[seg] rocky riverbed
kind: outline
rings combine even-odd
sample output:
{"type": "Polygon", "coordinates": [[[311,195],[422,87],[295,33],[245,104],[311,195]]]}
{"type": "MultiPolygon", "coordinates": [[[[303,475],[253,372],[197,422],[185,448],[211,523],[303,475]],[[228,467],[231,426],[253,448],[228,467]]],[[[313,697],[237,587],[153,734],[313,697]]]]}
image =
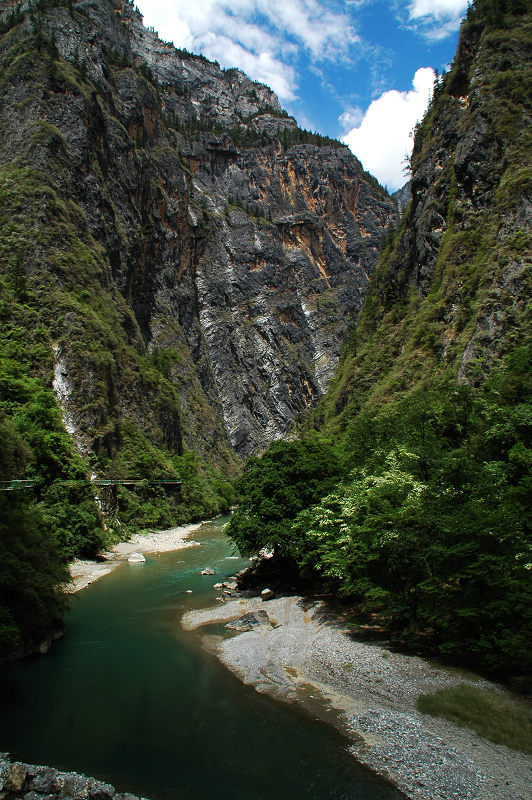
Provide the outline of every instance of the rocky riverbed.
{"type": "Polygon", "coordinates": [[[485,680],[453,672],[432,665],[421,658],[391,652],[383,647],[354,640],[321,602],[309,602],[300,597],[279,597],[265,602],[259,597],[241,597],[214,608],[188,612],[181,620],[186,630],[202,629],[205,644],[216,653],[219,659],[245,683],[279,700],[301,703],[313,714],[334,724],[351,739],[350,749],[357,759],[391,781],[412,800],[529,800],[532,783],[532,759],[526,755],[487,741],[468,729],[460,728],[447,721],[422,714],[415,708],[418,695],[466,683],[504,693],[502,688],[485,680]],[[209,635],[206,625],[230,623],[231,638],[209,635]]]}
{"type": "Polygon", "coordinates": [[[8,754],[0,754],[0,798],[28,800],[79,800],[142,800],[135,795],[127,793],[120,793],[111,785],[74,772],[61,772],[52,768],[11,761],[8,754]]]}

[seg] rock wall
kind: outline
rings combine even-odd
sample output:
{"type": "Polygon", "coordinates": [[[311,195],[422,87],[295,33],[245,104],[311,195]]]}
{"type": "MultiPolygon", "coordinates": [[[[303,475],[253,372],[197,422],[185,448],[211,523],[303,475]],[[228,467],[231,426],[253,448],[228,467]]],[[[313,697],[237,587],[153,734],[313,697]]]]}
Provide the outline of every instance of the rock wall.
{"type": "MultiPolygon", "coordinates": [[[[0,168],[19,163],[39,173],[50,191],[43,190],[39,237],[23,255],[25,279],[33,286],[54,285],[38,299],[40,311],[50,325],[54,364],[46,365],[48,383],[55,382],[64,417],[83,452],[112,455],[121,449],[121,420],[134,420],[154,442],[176,452],[191,448],[204,455],[230,447],[245,457],[285,434],[295,418],[322,394],[334,372],[352,316],[360,307],[386,224],[396,215],[395,205],[346,147],[300,131],[269,89],[242,74],[175,48],[144,27],[132,4],[118,0],[79,0],[70,4],[48,3],[43,11],[23,3],[8,6],[19,15],[0,39],[2,58],[0,168]],[[78,275],[80,256],[77,236],[90,253],[91,266],[78,275]],[[57,230],[57,203],[65,210],[65,226],[57,230]],[[22,57],[15,65],[10,58],[16,52],[22,57]]],[[[25,224],[35,227],[28,208],[25,224]]]]}
{"type": "Polygon", "coordinates": [[[529,254],[532,208],[528,158],[531,105],[527,87],[530,83],[531,17],[524,5],[500,5],[479,1],[471,8],[463,24],[455,58],[448,73],[438,83],[426,118],[417,127],[411,161],[410,202],[401,235],[382,280],[387,305],[402,301],[413,288],[421,301],[432,295],[436,302],[432,322],[440,325],[436,335],[440,359],[457,371],[459,382],[477,383],[521,337],[525,339],[526,311],[530,289],[529,254]]]}

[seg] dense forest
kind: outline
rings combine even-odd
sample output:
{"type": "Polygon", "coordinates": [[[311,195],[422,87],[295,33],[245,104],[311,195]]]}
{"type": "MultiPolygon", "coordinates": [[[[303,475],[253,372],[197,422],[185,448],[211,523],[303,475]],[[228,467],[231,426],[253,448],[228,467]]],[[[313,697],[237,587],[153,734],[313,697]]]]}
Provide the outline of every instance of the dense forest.
{"type": "Polygon", "coordinates": [[[448,72],[437,80],[430,108],[416,131],[411,163],[412,197],[398,230],[390,230],[365,302],[326,397],[301,425],[302,440],[275,444],[263,457],[249,461],[238,484],[242,499],[228,530],[244,554],[267,548],[313,586],[343,597],[353,608],[354,620],[380,622],[388,639],[400,645],[454,659],[502,675],[532,670],[532,534],[530,523],[532,444],[532,387],[530,223],[531,16],[523,2],[478,1],[470,7],[462,28],[456,57],[448,72]]]}

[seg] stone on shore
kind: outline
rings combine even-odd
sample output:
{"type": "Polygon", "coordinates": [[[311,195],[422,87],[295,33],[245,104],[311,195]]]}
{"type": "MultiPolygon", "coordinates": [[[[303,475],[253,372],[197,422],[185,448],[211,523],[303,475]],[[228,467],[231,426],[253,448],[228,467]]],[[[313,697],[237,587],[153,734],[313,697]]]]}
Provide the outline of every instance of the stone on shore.
{"type": "Polygon", "coordinates": [[[145,563],[146,560],[143,554],[138,552],[136,552],[131,554],[128,558],[128,562],[131,563],[145,563]]]}
{"type": "Polygon", "coordinates": [[[264,588],[261,593],[261,597],[263,601],[267,601],[272,599],[275,597],[275,593],[270,589],[268,588],[264,588]]]}
{"type": "Polygon", "coordinates": [[[15,763],[8,769],[7,774],[4,779],[4,784],[3,788],[9,792],[20,792],[24,785],[26,778],[26,774],[21,764],[15,763]]]}
{"type": "Polygon", "coordinates": [[[113,800],[116,794],[116,791],[112,785],[95,780],[90,780],[89,796],[89,800],[113,800]]]}
{"type": "Polygon", "coordinates": [[[238,619],[228,622],[224,627],[227,629],[243,632],[249,631],[261,626],[265,626],[271,629],[271,624],[266,612],[259,609],[258,611],[246,613],[238,619]]]}
{"type": "Polygon", "coordinates": [[[47,795],[57,793],[61,787],[61,782],[58,780],[57,771],[50,768],[45,768],[35,776],[29,785],[29,789],[34,792],[47,795]]]}

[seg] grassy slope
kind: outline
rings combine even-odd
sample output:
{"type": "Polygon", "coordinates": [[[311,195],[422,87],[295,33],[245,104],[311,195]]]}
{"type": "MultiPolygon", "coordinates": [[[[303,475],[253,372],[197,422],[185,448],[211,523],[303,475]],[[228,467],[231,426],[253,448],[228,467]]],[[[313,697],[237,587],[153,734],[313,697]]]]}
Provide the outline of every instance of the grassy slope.
{"type": "Polygon", "coordinates": [[[417,708],[423,713],[445,718],[460,726],[473,729],[481,736],[489,740],[523,752],[532,753],[532,709],[522,701],[512,700],[501,694],[464,684],[449,689],[441,690],[432,694],[421,694],[417,701],[417,708]]]}

